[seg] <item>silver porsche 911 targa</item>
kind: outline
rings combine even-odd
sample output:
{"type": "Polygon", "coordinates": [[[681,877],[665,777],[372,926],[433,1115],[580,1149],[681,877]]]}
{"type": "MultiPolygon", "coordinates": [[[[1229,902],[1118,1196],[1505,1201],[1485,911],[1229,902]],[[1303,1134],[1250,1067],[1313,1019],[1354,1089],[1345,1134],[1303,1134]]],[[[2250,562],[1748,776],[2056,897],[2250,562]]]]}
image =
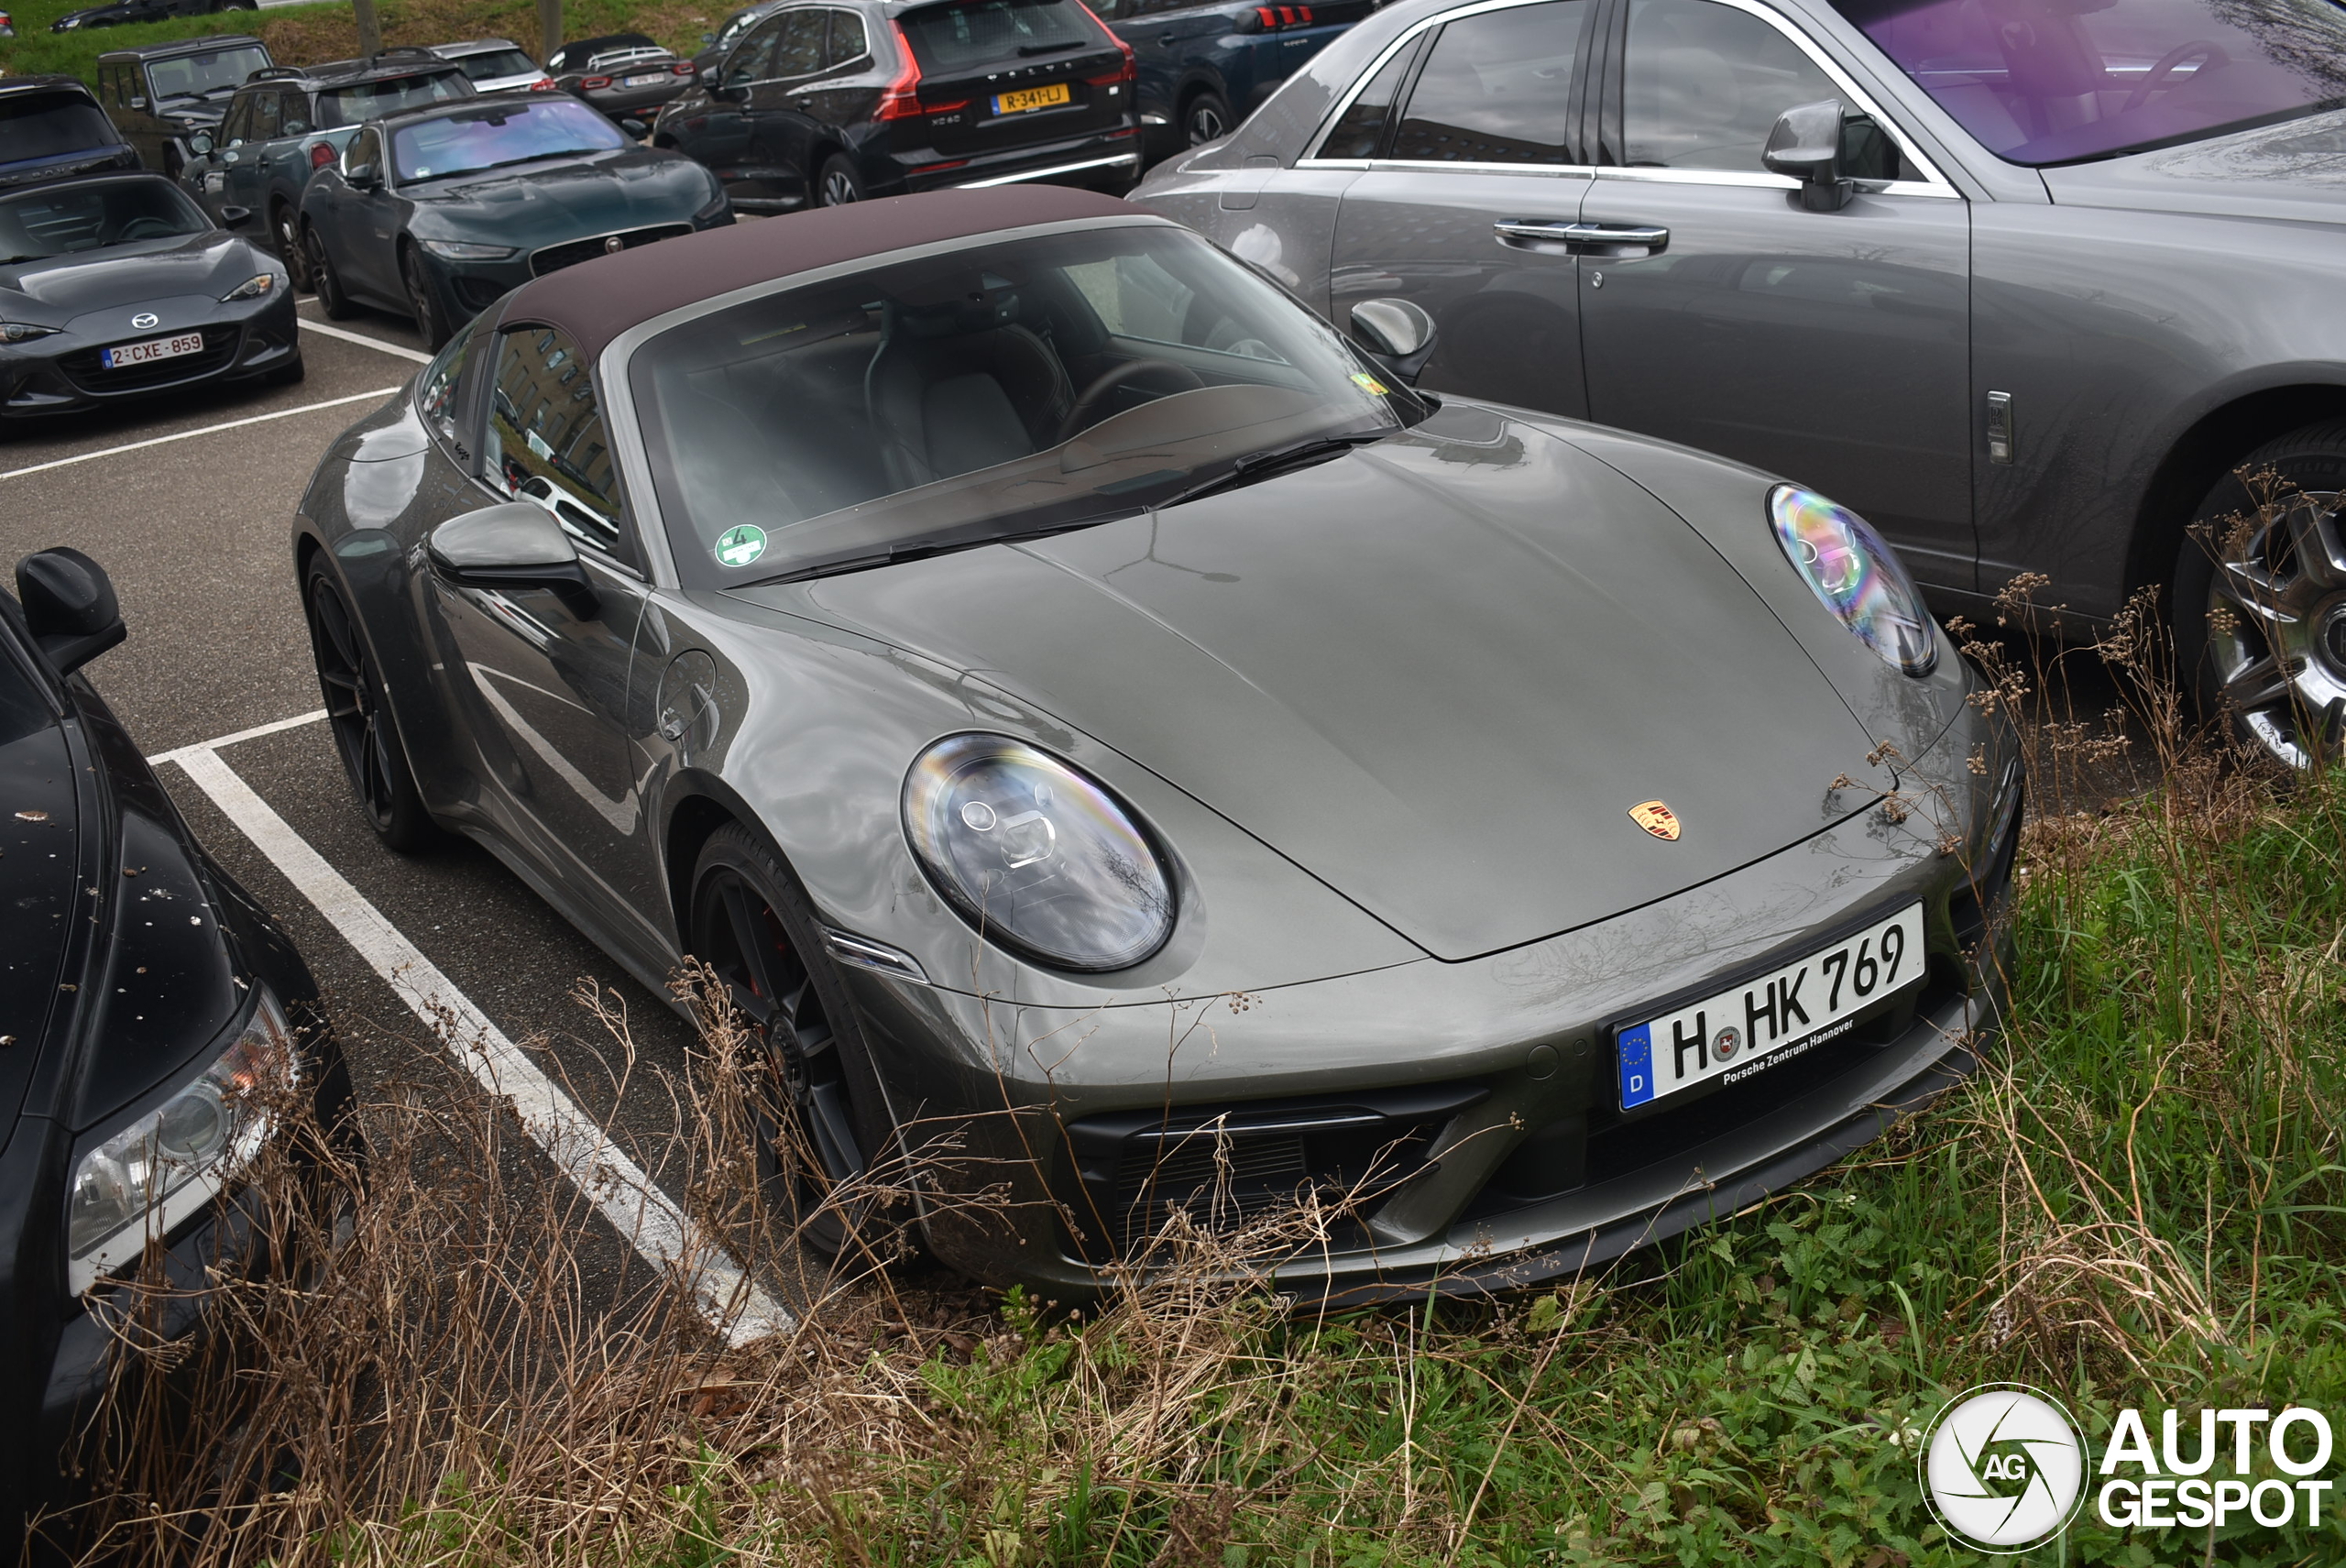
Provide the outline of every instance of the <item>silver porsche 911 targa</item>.
{"type": "Polygon", "coordinates": [[[1018,188],[927,194],[813,212],[598,258],[521,286],[457,334],[411,387],[335,441],[303,498],[292,541],[335,738],[364,809],[394,850],[452,829],[479,840],[651,986],[695,954],[723,976],[795,1098],[821,1190],[899,1159],[916,1169],[921,1240],[969,1273],[1072,1299],[1180,1221],[1209,1227],[1317,1195],[1337,1217],[1278,1269],[1282,1287],[1320,1295],[1500,1288],[1577,1269],[1738,1208],[1838,1158],[1966,1072],[1997,1015],[1997,936],[2021,807],[2015,749],[1890,552],[1862,520],[1798,485],[1670,445],[1551,417],[1411,391],[1431,324],[1407,302],[1354,310],[1357,345],[1198,235],[1119,202],[1068,190],[1018,188]],[[948,1201],[1008,1181],[1005,1205],[948,1201]]]}

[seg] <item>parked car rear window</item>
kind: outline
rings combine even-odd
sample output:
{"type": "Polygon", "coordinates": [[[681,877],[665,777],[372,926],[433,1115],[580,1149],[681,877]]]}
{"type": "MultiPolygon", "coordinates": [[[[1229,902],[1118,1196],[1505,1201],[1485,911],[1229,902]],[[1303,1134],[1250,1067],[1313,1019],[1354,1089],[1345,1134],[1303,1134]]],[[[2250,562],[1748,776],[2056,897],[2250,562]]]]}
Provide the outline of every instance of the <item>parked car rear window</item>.
{"type": "Polygon", "coordinates": [[[966,3],[925,7],[898,18],[922,69],[940,72],[1023,58],[1039,58],[1103,43],[1080,5],[1071,0],[970,0],[966,3]]]}
{"type": "Polygon", "coordinates": [[[539,67],[530,56],[517,48],[466,55],[455,60],[468,80],[475,82],[516,76],[539,71],[539,67]]]}
{"type": "Polygon", "coordinates": [[[0,266],[122,244],[203,233],[213,226],[208,217],[170,182],[151,177],[49,186],[0,199],[0,266]]]}
{"type": "Polygon", "coordinates": [[[626,145],[625,137],[608,119],[582,104],[564,98],[542,103],[516,103],[489,98],[479,106],[396,127],[391,137],[393,174],[400,182],[483,171],[553,157],[615,149],[626,145]]]}
{"type": "Polygon", "coordinates": [[[2193,139],[2346,105],[2346,11],[2326,0],[1834,0],[1836,7],[1986,147],[2009,161],[2034,167],[2086,160],[2193,139]]]}
{"type": "Polygon", "coordinates": [[[82,94],[71,91],[0,98],[0,161],[30,160],[113,145],[119,139],[98,107],[82,94]]]}
{"type": "Polygon", "coordinates": [[[148,85],[156,97],[163,99],[225,95],[247,81],[252,72],[269,67],[272,61],[267,51],[256,45],[153,60],[147,64],[148,85]]]}
{"type": "Polygon", "coordinates": [[[452,69],[433,74],[386,79],[324,89],[318,93],[318,118],[315,129],[325,130],[361,123],[368,119],[413,108],[470,96],[470,84],[461,71],[452,69]]]}

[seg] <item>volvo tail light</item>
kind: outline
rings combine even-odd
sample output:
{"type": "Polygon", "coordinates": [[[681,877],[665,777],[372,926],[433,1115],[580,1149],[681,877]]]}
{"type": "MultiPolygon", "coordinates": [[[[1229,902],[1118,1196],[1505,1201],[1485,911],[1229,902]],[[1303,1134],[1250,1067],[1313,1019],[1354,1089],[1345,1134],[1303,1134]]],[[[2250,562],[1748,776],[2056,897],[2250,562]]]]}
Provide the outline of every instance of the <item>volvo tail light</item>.
{"type": "Polygon", "coordinates": [[[918,100],[918,90],[923,77],[908,39],[900,24],[891,22],[903,61],[902,69],[883,89],[875,114],[876,118],[882,121],[903,120],[920,117],[925,113],[918,100]]]}
{"type": "Polygon", "coordinates": [[[1102,86],[1136,81],[1136,56],[1131,45],[1105,26],[1087,4],[1083,7],[1095,25],[1119,49],[1123,58],[1122,68],[1116,72],[1085,78],[1089,84],[1102,86]]]}

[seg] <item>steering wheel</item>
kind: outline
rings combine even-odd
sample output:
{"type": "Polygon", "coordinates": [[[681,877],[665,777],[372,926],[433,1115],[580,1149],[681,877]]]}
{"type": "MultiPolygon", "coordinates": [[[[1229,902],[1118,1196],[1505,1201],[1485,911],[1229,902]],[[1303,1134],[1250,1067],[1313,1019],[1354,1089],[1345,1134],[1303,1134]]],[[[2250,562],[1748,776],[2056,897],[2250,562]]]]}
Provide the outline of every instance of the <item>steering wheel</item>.
{"type": "Polygon", "coordinates": [[[2186,60],[2197,56],[2204,60],[2203,70],[2211,71],[2229,63],[2229,56],[2220,44],[2211,40],[2189,40],[2173,48],[2159,59],[2121,104],[2121,113],[2131,112],[2142,106],[2154,93],[2175,84],[2165,80],[2186,60]]]}
{"type": "Polygon", "coordinates": [[[1204,386],[1203,378],[1189,367],[1171,361],[1146,358],[1129,361],[1111,367],[1086,386],[1059,426],[1058,439],[1063,442],[1095,422],[1099,409],[1118,388],[1146,376],[1161,373],[1178,383],[1170,391],[1190,390],[1204,386]]]}
{"type": "Polygon", "coordinates": [[[149,214],[137,217],[126,225],[116,238],[116,243],[124,243],[149,237],[168,237],[180,232],[171,221],[149,214]]]}

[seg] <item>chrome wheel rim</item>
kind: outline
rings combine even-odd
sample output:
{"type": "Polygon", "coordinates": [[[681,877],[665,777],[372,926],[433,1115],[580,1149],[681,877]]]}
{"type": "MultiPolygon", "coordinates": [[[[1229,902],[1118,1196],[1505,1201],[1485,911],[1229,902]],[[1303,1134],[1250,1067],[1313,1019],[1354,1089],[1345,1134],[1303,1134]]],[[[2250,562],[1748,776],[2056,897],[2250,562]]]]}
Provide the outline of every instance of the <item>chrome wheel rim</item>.
{"type": "Polygon", "coordinates": [[[1206,101],[1192,106],[1188,129],[1189,146],[1199,146],[1218,139],[1227,134],[1227,127],[1217,105],[1206,101]]]}
{"type": "Polygon", "coordinates": [[[762,1046],[772,1080],[758,1116],[760,1176],[771,1185],[790,1181],[809,1200],[799,1204],[807,1236],[818,1245],[836,1251],[847,1235],[844,1217],[826,1201],[834,1190],[863,1176],[865,1164],[855,1129],[839,1040],[808,970],[763,894],[736,871],[718,868],[704,883],[698,901],[696,954],[727,987],[729,998],[762,1046]],[[817,1170],[788,1154],[777,1112],[786,1105],[794,1114],[817,1170]]]}
{"type": "Polygon", "coordinates": [[[846,170],[835,169],[824,173],[821,190],[824,205],[834,206],[851,203],[859,199],[853,178],[846,170]]]}
{"type": "Polygon", "coordinates": [[[2346,534],[2341,533],[2340,492],[2304,492],[2276,502],[2234,534],[2211,541],[2217,554],[2207,605],[2209,657],[2220,701],[2246,734],[2271,755],[2301,769],[2337,755],[2346,738],[2346,534]]]}
{"type": "Polygon", "coordinates": [[[337,592],[322,579],[312,586],[309,617],[313,652],[331,733],[356,795],[378,831],[388,829],[393,816],[392,762],[389,735],[379,716],[378,688],[366,647],[337,592]]]}

